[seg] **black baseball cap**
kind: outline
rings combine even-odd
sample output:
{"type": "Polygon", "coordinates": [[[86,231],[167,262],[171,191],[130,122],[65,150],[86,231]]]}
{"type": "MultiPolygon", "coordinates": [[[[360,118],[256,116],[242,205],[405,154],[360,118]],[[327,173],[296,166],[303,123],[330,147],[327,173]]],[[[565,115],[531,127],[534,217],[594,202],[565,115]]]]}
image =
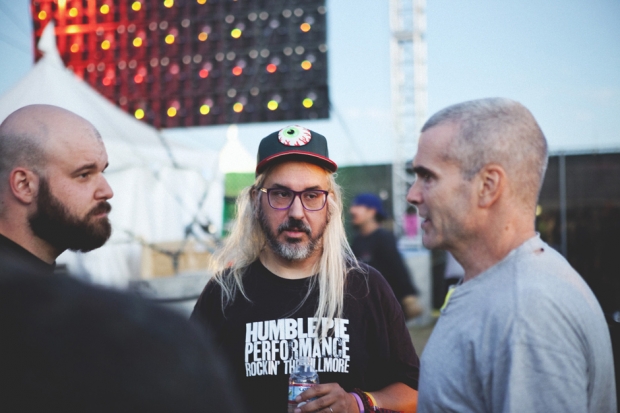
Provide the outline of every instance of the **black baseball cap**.
{"type": "Polygon", "coordinates": [[[289,126],[271,134],[262,139],[258,148],[256,174],[257,176],[264,171],[266,167],[277,161],[290,160],[296,160],[308,162],[318,165],[332,172],[337,171],[337,164],[329,158],[327,142],[326,138],[322,135],[300,126],[289,126]]]}

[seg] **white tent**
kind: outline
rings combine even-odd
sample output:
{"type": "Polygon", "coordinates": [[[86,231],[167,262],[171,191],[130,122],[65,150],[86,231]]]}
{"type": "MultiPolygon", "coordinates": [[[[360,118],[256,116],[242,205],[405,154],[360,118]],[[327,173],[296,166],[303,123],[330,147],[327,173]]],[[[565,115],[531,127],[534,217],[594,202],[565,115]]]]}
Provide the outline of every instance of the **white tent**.
{"type": "Polygon", "coordinates": [[[59,257],[58,262],[67,264],[71,272],[81,273],[92,281],[109,285],[123,286],[140,273],[140,253],[144,244],[183,240],[189,228],[209,223],[218,231],[221,227],[223,200],[223,179],[218,167],[219,152],[191,148],[172,142],[167,142],[156,129],[135,119],[108,101],[70,71],[64,67],[55,44],[54,29],[51,22],[44,32],[38,46],[44,55],[24,78],[0,98],[0,122],[19,107],[35,103],[56,105],[73,111],[91,122],[101,134],[109,156],[109,165],[106,176],[116,195],[109,201],[113,207],[110,217],[114,234],[104,247],[85,254],[65,253],[59,257]]]}
{"type": "Polygon", "coordinates": [[[226,131],[227,139],[225,144],[220,152],[219,161],[219,168],[222,173],[239,172],[254,172],[256,167],[256,158],[251,156],[239,140],[238,137],[238,126],[235,124],[231,124],[226,131]]]}

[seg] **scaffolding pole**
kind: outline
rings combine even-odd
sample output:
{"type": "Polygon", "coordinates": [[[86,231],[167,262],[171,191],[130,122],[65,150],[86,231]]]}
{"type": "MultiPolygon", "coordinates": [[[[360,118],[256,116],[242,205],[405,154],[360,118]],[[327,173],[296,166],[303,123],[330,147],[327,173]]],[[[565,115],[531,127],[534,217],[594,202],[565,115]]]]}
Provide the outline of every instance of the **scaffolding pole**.
{"type": "Polygon", "coordinates": [[[392,107],[394,131],[394,152],[392,170],[394,230],[396,237],[405,236],[404,221],[407,206],[406,195],[408,188],[412,183],[406,172],[407,163],[413,159],[417,150],[419,132],[427,116],[428,99],[427,88],[427,49],[425,37],[426,29],[426,0],[390,0],[391,58],[391,69],[392,107]]]}

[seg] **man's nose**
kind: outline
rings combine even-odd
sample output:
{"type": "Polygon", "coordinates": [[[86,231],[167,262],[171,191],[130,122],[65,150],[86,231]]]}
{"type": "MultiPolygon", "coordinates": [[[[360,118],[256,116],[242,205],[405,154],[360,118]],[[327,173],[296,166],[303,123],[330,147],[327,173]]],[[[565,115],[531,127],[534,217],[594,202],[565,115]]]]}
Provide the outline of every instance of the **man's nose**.
{"type": "Polygon", "coordinates": [[[301,202],[300,196],[295,195],[292,203],[288,211],[288,215],[293,218],[300,219],[304,217],[304,208],[301,202]]]}
{"type": "Polygon", "coordinates": [[[408,202],[414,205],[419,205],[422,201],[421,192],[419,188],[419,184],[418,180],[416,180],[409,190],[406,198],[408,202]]]}
{"type": "Polygon", "coordinates": [[[102,174],[100,177],[100,182],[97,190],[95,194],[96,198],[98,199],[102,199],[106,200],[112,198],[114,194],[112,189],[106,179],[102,174]]]}

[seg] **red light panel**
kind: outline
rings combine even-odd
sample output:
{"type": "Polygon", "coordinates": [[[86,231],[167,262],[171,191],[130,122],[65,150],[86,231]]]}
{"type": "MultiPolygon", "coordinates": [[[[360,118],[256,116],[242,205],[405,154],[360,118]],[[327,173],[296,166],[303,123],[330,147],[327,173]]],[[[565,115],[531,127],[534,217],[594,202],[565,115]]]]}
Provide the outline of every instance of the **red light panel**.
{"type": "Polygon", "coordinates": [[[326,118],[329,114],[327,75],[326,21],[325,0],[306,0],[302,2],[267,2],[260,0],[231,1],[225,0],[79,0],[32,0],[32,12],[36,41],[49,20],[55,20],[58,47],[65,64],[102,94],[134,116],[157,127],[169,127],[254,122],[326,118]],[[310,95],[314,96],[311,105],[301,103],[310,95]],[[276,94],[282,98],[277,104],[269,103],[276,94]]]}

